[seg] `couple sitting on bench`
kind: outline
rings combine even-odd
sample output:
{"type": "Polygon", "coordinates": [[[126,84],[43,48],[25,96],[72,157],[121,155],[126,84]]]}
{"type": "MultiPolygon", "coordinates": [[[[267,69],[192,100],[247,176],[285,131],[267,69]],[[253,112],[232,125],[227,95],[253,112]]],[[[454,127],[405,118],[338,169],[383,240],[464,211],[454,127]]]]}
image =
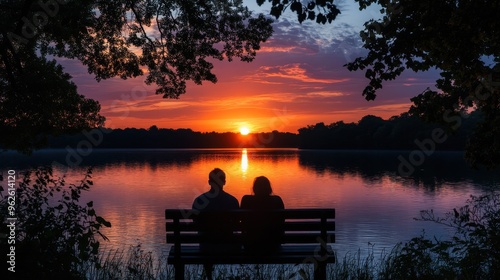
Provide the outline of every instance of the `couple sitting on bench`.
{"type": "Polygon", "coordinates": [[[253,186],[253,191],[254,195],[246,195],[241,198],[241,208],[237,199],[233,196],[223,190],[226,180],[225,174],[220,168],[216,168],[209,173],[209,178],[208,182],[211,188],[208,192],[203,193],[194,200],[192,208],[198,213],[194,220],[204,229],[198,233],[207,238],[210,242],[200,244],[200,249],[210,254],[223,254],[232,252],[242,249],[237,241],[232,244],[227,241],[232,240],[234,224],[240,222],[242,226],[243,244],[245,252],[250,254],[253,253],[271,252],[279,249],[283,233],[283,220],[278,217],[271,217],[259,215],[255,215],[250,217],[244,221],[220,220],[211,216],[210,219],[203,217],[203,211],[219,211],[241,209],[270,210],[275,209],[284,209],[284,203],[280,197],[272,194],[272,190],[270,182],[266,177],[262,176],[255,178],[253,186]]]}

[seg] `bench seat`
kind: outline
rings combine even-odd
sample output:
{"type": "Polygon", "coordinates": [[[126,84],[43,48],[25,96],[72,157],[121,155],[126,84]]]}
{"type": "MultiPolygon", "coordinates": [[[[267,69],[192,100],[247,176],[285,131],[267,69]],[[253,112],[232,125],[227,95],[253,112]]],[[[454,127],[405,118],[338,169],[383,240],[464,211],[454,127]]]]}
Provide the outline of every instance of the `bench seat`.
{"type": "Polygon", "coordinates": [[[326,264],[335,262],[336,260],[331,244],[335,242],[335,209],[328,208],[324,209],[291,209],[269,210],[251,210],[205,211],[199,212],[189,209],[165,209],[166,227],[166,243],[172,245],[167,260],[169,265],[174,265],[175,271],[175,279],[179,280],[184,278],[184,269],[185,265],[201,264],[205,265],[226,264],[314,264],[314,279],[326,280],[326,264]],[[242,221],[255,220],[261,217],[268,217],[279,218],[284,235],[280,239],[282,245],[278,250],[271,252],[246,252],[243,246],[245,226],[242,221]],[[200,215],[224,225],[224,233],[230,228],[230,236],[225,236],[214,241],[212,236],[200,235],[199,232],[204,230],[203,223],[194,222],[199,219],[200,215]],[[201,251],[200,242],[215,242],[235,246],[241,250],[224,253],[201,251]]]}

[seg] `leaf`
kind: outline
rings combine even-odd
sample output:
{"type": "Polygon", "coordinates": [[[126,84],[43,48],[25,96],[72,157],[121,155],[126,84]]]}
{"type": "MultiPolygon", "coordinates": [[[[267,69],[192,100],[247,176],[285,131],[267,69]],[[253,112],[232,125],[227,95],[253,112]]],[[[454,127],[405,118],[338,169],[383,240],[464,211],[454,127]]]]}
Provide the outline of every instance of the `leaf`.
{"type": "Polygon", "coordinates": [[[325,0],[316,0],[316,4],[322,7],[324,7],[325,6],[327,1],[325,0]]]}
{"type": "Polygon", "coordinates": [[[296,12],[298,13],[296,14],[301,14],[302,12],[302,4],[298,1],[294,1],[290,6],[291,11],[296,12]]]}
{"type": "Polygon", "coordinates": [[[282,10],[279,6],[273,6],[271,9],[270,14],[277,18],[279,18],[281,16],[282,10]]]}
{"type": "Polygon", "coordinates": [[[316,22],[319,23],[325,24],[327,21],[326,17],[321,13],[319,14],[318,14],[316,18],[316,22]]]}
{"type": "Polygon", "coordinates": [[[308,19],[313,20],[315,19],[315,12],[313,11],[309,11],[308,14],[308,19]]]}
{"type": "Polygon", "coordinates": [[[301,23],[305,20],[307,16],[306,13],[302,13],[298,15],[298,21],[301,23]]]}
{"type": "Polygon", "coordinates": [[[101,216],[97,216],[96,219],[96,220],[98,223],[103,225],[107,227],[111,227],[111,223],[107,221],[103,218],[101,216]]]}

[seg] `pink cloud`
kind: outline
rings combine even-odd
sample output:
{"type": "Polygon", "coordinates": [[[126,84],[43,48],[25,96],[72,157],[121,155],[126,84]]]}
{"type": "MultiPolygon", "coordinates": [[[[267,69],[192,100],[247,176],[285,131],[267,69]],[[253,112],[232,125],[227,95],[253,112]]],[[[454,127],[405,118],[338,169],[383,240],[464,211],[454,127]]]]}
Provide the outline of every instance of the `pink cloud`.
{"type": "Polygon", "coordinates": [[[349,78],[335,79],[329,79],[315,78],[309,73],[304,69],[300,63],[292,63],[290,64],[281,65],[273,66],[261,66],[255,74],[246,77],[247,80],[258,82],[270,82],[270,80],[279,80],[283,83],[287,83],[286,79],[287,80],[293,80],[297,82],[306,83],[316,83],[329,84],[340,83],[349,81],[349,78]]]}

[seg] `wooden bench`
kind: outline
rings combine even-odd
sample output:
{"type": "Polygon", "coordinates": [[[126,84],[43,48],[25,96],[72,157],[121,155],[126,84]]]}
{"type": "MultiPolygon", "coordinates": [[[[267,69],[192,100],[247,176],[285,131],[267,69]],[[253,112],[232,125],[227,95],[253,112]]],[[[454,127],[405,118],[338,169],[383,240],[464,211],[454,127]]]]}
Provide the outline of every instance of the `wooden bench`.
{"type": "Polygon", "coordinates": [[[330,244],[335,242],[334,228],[335,209],[296,209],[274,210],[242,210],[199,212],[189,209],[166,209],[165,213],[166,221],[166,243],[172,245],[168,257],[168,264],[174,265],[175,271],[175,279],[184,279],[184,265],[189,264],[301,264],[314,264],[314,279],[326,279],[326,264],[335,262],[335,256],[330,244]],[[242,225],[241,221],[263,217],[273,217],[279,217],[284,220],[283,228],[285,231],[280,249],[271,253],[250,253],[245,250],[243,245],[242,225]],[[228,244],[235,244],[241,249],[230,253],[216,254],[200,250],[200,242],[208,242],[197,232],[201,229],[199,223],[193,221],[201,214],[208,216],[212,215],[219,221],[238,221],[230,224],[233,232],[230,239],[225,238],[224,242],[228,244]]]}

